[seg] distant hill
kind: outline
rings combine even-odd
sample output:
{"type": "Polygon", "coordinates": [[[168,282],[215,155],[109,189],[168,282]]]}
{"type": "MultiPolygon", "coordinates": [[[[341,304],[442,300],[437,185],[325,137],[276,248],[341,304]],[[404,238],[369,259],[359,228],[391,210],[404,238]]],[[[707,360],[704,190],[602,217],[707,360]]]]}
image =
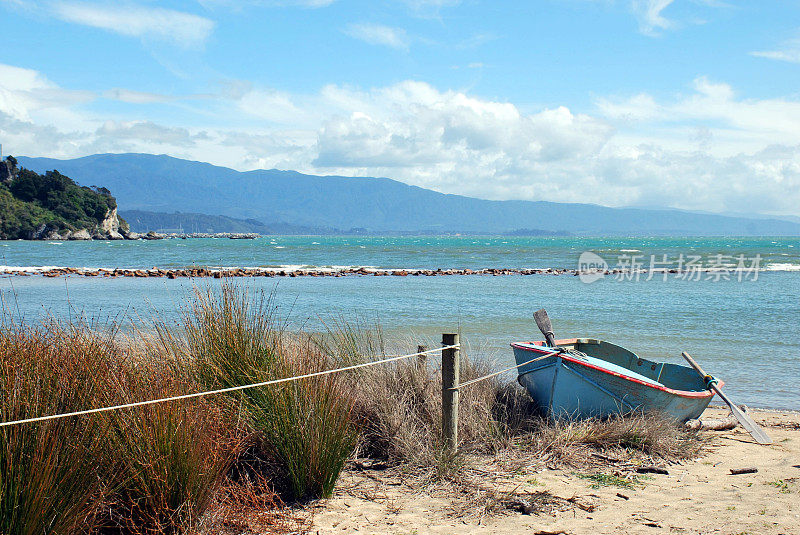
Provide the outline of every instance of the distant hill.
{"type": "Polygon", "coordinates": [[[247,233],[270,234],[327,234],[334,233],[336,229],[300,226],[277,222],[268,224],[254,219],[241,219],[224,216],[178,212],[170,213],[135,210],[127,210],[119,213],[128,223],[132,231],[142,233],[150,231],[163,232],[208,233],[247,233]]]}
{"type": "Polygon", "coordinates": [[[42,158],[18,158],[21,164],[32,170],[58,169],[84,185],[102,184],[113,190],[122,209],[172,213],[176,211],[218,215],[239,219],[253,219],[268,224],[273,221],[314,228],[363,229],[367,232],[427,232],[506,233],[521,229],[563,232],[580,235],[800,235],[800,224],[776,219],[751,219],[664,209],[609,208],[596,205],[537,201],[492,201],[439,193],[386,178],[374,178],[307,175],[291,171],[261,170],[246,172],[160,155],[138,154],[101,154],[70,160],[58,160],[42,158]]]}
{"type": "Polygon", "coordinates": [[[115,199],[107,188],[78,186],[73,180],[54,170],[44,171],[40,174],[29,169],[19,169],[15,158],[10,156],[0,162],[0,239],[90,239],[94,236],[106,239],[123,239],[120,229],[120,222],[125,228],[125,222],[118,219],[115,199]]]}
{"type": "MultiPolygon", "coordinates": [[[[176,212],[170,213],[135,210],[127,210],[119,213],[130,226],[130,230],[137,233],[145,233],[151,231],[158,233],[255,233],[267,235],[352,235],[367,234],[366,228],[353,228],[346,230],[327,227],[316,227],[293,225],[280,222],[265,223],[254,219],[239,219],[226,216],[217,216],[205,214],[176,212]]],[[[510,236],[564,236],[569,234],[564,232],[533,229],[518,229],[503,234],[510,236]]],[[[426,234],[418,231],[410,231],[400,232],[396,231],[392,234],[426,234]]]]}

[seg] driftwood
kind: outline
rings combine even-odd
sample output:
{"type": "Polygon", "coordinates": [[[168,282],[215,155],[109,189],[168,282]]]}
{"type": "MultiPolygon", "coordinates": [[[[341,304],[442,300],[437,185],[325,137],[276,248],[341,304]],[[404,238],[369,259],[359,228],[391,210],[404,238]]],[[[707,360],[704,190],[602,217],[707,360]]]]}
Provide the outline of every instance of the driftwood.
{"type": "Polygon", "coordinates": [[[379,461],[367,461],[355,460],[352,464],[355,469],[363,471],[366,470],[370,470],[379,471],[388,469],[390,466],[388,463],[379,461]]]}
{"type": "Polygon", "coordinates": [[[619,458],[601,454],[596,452],[592,452],[590,456],[606,461],[613,463],[620,463],[621,461],[619,458]]]}
{"type": "Polygon", "coordinates": [[[665,475],[669,474],[668,470],[661,467],[653,466],[642,466],[635,469],[636,473],[649,473],[665,475]]]}
{"type": "Polygon", "coordinates": [[[735,428],[738,424],[738,420],[731,414],[727,417],[722,419],[704,419],[706,420],[694,419],[688,420],[685,424],[686,428],[692,430],[726,430],[735,428]]]}
{"type": "Polygon", "coordinates": [[[739,475],[744,474],[757,473],[758,469],[754,467],[746,467],[748,468],[730,469],[731,476],[732,475],[739,475]]]}
{"type": "Polygon", "coordinates": [[[592,504],[585,504],[580,502],[576,496],[573,496],[565,500],[573,504],[584,511],[588,512],[592,512],[597,508],[592,504]]]}

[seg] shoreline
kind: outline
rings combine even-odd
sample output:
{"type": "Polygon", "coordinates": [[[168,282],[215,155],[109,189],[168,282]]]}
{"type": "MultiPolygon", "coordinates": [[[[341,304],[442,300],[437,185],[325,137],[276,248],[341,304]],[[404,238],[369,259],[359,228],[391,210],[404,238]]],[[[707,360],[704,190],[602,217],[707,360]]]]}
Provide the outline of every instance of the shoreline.
{"type": "MultiPolygon", "coordinates": [[[[359,467],[346,469],[332,499],[313,506],[312,532],[320,535],[362,533],[468,533],[611,534],[704,533],[777,535],[800,532],[800,415],[794,411],[758,411],[755,418],[776,441],[772,446],[760,446],[740,427],[726,431],[701,431],[709,441],[700,456],[690,461],[666,462],[654,460],[663,473],[640,475],[615,458],[588,451],[586,463],[553,465],[533,458],[523,464],[504,457],[470,456],[464,477],[474,479],[499,499],[492,510],[479,503],[463,504],[464,497],[442,484],[417,487],[400,472],[359,467]],[[536,506],[528,515],[511,506],[517,496],[536,506]],[[731,469],[758,468],[755,474],[732,475],[731,469]],[[510,475],[509,466],[519,469],[510,475]]],[[[716,418],[728,413],[712,406],[702,416],[716,418]]]]}
{"type": "MultiPolygon", "coordinates": [[[[785,416],[800,416],[800,407],[796,408],[762,406],[750,404],[745,405],[749,415],[751,413],[779,413],[785,416]]],[[[708,405],[707,410],[722,410],[727,411],[729,410],[726,404],[714,396],[710,404],[708,405]]]]}
{"type": "Polygon", "coordinates": [[[58,266],[0,266],[0,275],[15,276],[39,275],[45,277],[55,277],[73,275],[91,277],[165,277],[170,279],[183,278],[272,277],[332,277],[355,276],[452,276],[562,275],[588,277],[594,280],[608,276],[613,276],[639,280],[643,275],[648,277],[674,275],[685,278],[698,277],[701,273],[711,277],[748,279],[764,272],[779,271],[795,272],[795,269],[781,270],[765,268],[756,270],[746,269],[713,268],[680,269],[674,268],[640,269],[634,270],[618,269],[596,270],[583,270],[567,268],[484,268],[480,269],[458,268],[443,269],[411,268],[378,268],[363,266],[312,267],[290,266],[266,267],[227,267],[189,266],[182,268],[102,268],[58,266]]]}

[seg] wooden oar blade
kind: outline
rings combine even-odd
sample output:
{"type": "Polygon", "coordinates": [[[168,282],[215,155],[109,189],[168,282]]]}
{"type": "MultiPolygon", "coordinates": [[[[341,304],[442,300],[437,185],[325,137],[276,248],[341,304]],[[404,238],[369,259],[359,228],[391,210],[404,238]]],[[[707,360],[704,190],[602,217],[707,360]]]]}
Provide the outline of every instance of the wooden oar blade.
{"type": "Polygon", "coordinates": [[[551,347],[555,347],[554,335],[551,322],[545,309],[539,309],[534,314],[534,318],[537,325],[551,347]]]}
{"type": "Polygon", "coordinates": [[[772,440],[760,426],[745,413],[734,403],[716,386],[715,381],[709,381],[713,378],[707,374],[687,352],[683,352],[682,355],[697,373],[706,380],[707,388],[711,388],[729,407],[732,413],[741,424],[759,444],[767,445],[772,444],[772,440]]]}
{"type": "Polygon", "coordinates": [[[732,413],[739,422],[759,444],[766,445],[773,444],[772,440],[762,428],[715,386],[712,388],[729,406],[732,413]]]}

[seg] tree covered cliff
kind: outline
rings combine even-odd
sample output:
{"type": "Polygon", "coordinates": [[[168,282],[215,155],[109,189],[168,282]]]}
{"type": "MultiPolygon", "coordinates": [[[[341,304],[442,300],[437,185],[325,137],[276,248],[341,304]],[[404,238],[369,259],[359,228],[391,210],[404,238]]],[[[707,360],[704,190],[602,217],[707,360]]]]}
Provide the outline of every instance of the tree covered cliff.
{"type": "MultiPolygon", "coordinates": [[[[119,233],[121,224],[116,215],[116,201],[107,188],[79,186],[71,179],[54,170],[40,174],[27,169],[19,169],[14,158],[10,156],[0,162],[0,239],[55,239],[72,237],[82,239],[93,237],[123,237],[119,233]]],[[[123,231],[127,225],[122,222],[123,231]]]]}

